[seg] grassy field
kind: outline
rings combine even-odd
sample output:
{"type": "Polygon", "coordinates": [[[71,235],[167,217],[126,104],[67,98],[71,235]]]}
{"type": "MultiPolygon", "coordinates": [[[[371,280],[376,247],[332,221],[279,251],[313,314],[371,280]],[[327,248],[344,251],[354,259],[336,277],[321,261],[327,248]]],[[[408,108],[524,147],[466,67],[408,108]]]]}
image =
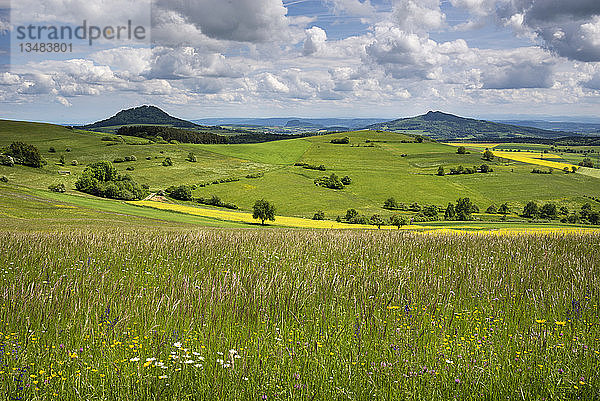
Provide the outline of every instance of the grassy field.
{"type": "MultiPolygon", "coordinates": [[[[491,204],[499,205],[507,202],[514,212],[520,212],[528,201],[552,202],[575,211],[588,201],[587,196],[597,196],[600,192],[600,181],[594,170],[581,174],[559,174],[545,175],[531,174],[532,164],[521,161],[496,161],[491,163],[494,173],[440,177],[436,175],[438,167],[451,168],[481,165],[480,148],[472,148],[471,154],[457,155],[455,147],[433,142],[413,143],[414,136],[376,131],[361,131],[258,144],[239,145],[150,144],[139,138],[124,137],[121,143],[102,141],[104,134],[74,130],[43,124],[0,121],[0,147],[22,139],[38,147],[48,163],[43,169],[0,166],[0,176],[5,175],[9,180],[8,188],[15,188],[14,184],[38,191],[35,196],[52,199],[55,195],[46,190],[49,184],[65,183],[68,195],[81,195],[74,191],[74,183],[87,164],[99,160],[110,160],[135,154],[137,161],[115,164],[121,173],[126,173],[155,192],[173,185],[189,185],[210,183],[216,180],[232,178],[238,181],[204,186],[194,191],[194,196],[210,197],[215,194],[225,201],[234,203],[248,212],[256,200],[264,198],[274,203],[279,216],[311,218],[316,211],[322,210],[329,221],[353,208],[366,215],[379,214],[387,219],[392,213],[382,208],[384,201],[391,196],[404,203],[434,204],[443,207],[461,197],[470,197],[483,211],[491,204]],[[352,177],[352,184],[340,191],[315,186],[314,179],[331,174],[352,177]],[[326,171],[315,171],[293,165],[298,162],[326,166],[326,171]],[[344,136],[350,137],[350,143],[345,145],[332,144],[330,140],[344,136]],[[165,168],[161,162],[167,157],[173,158],[174,166],[165,168]],[[185,160],[190,151],[196,155],[198,162],[192,163],[185,160]],[[58,165],[60,156],[66,157],[66,166],[58,165]],[[246,178],[250,174],[263,173],[261,178],[246,178]],[[77,160],[78,166],[70,165],[72,160],[77,160]],[[47,152],[53,146],[57,153],[47,152]]],[[[89,207],[99,206],[102,211],[119,204],[103,202],[89,207]]],[[[209,225],[222,223],[195,219],[196,223],[209,225]]]]}
{"type": "Polygon", "coordinates": [[[194,230],[174,233],[115,228],[57,233],[0,233],[0,392],[4,399],[43,400],[174,400],[199,399],[244,400],[415,400],[596,399],[600,396],[599,255],[599,235],[518,235],[422,234],[392,231],[194,230]]]}

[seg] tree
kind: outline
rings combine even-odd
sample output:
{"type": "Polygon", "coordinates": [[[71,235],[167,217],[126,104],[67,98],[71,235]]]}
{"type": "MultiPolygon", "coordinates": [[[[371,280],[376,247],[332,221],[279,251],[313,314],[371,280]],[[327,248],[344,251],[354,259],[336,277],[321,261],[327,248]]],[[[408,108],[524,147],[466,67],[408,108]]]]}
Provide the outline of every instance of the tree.
{"type": "Polygon", "coordinates": [[[493,160],[495,156],[494,156],[493,152],[488,149],[487,148],[483,154],[483,159],[488,161],[492,161],[493,160]]]}
{"type": "Polygon", "coordinates": [[[395,226],[399,229],[403,226],[407,224],[408,222],[406,217],[396,214],[390,217],[390,223],[395,226]]]}
{"type": "Polygon", "coordinates": [[[579,166],[593,168],[594,166],[592,160],[589,158],[584,158],[582,162],[579,163],[579,166]]]}
{"type": "Polygon", "coordinates": [[[352,183],[352,179],[348,176],[344,176],[341,180],[342,184],[345,185],[350,185],[352,183]]]}
{"type": "Polygon", "coordinates": [[[274,205],[264,199],[256,201],[253,207],[253,219],[261,219],[261,224],[264,225],[266,220],[275,221],[275,209],[274,205]]]}
{"type": "Polygon", "coordinates": [[[463,221],[471,220],[473,208],[474,206],[468,197],[463,198],[458,198],[455,209],[456,216],[456,220],[463,221]]]}
{"type": "Polygon", "coordinates": [[[359,215],[357,211],[354,209],[350,209],[348,210],[347,210],[345,218],[348,221],[350,221],[354,219],[359,215]]]}
{"type": "Polygon", "coordinates": [[[325,215],[323,211],[318,211],[314,214],[313,219],[314,220],[325,220],[325,215]]]}
{"type": "Polygon", "coordinates": [[[195,153],[190,152],[187,157],[186,160],[190,162],[197,162],[197,159],[195,155],[193,154],[195,153]]]}
{"type": "Polygon", "coordinates": [[[498,212],[499,213],[505,216],[508,214],[510,214],[510,208],[506,202],[499,207],[498,212]]]}
{"type": "Polygon", "coordinates": [[[571,166],[571,169],[572,173],[576,173],[578,169],[576,166],[571,166]]]}
{"type": "Polygon", "coordinates": [[[456,215],[454,205],[451,203],[449,203],[445,211],[445,215],[444,216],[445,220],[452,220],[454,219],[456,215]]]}
{"type": "Polygon", "coordinates": [[[486,164],[482,164],[480,167],[481,174],[482,173],[486,173],[493,172],[493,170],[490,166],[486,164]]]}
{"type": "Polygon", "coordinates": [[[437,173],[438,176],[444,176],[445,174],[444,168],[443,166],[439,166],[437,173]]]}
{"type": "Polygon", "coordinates": [[[566,165],[563,169],[563,170],[567,175],[570,171],[569,169],[566,165]]]}
{"type": "Polygon", "coordinates": [[[524,208],[523,212],[523,216],[529,218],[534,218],[539,216],[539,207],[536,202],[530,200],[524,208]]]}
{"type": "Polygon", "coordinates": [[[383,208],[388,209],[398,209],[398,204],[394,197],[389,197],[384,203],[383,208]]]}
{"type": "Polygon", "coordinates": [[[562,215],[567,216],[569,213],[569,211],[567,207],[565,206],[561,206],[559,210],[559,214],[562,215]]]}
{"type": "Polygon", "coordinates": [[[585,203],[581,208],[581,212],[580,212],[582,219],[588,220],[589,214],[592,212],[591,205],[590,203],[585,203]]]}
{"type": "Polygon", "coordinates": [[[498,210],[494,204],[492,204],[487,208],[486,213],[491,214],[497,214],[498,212],[498,210]]]}
{"type": "Polygon", "coordinates": [[[32,145],[26,144],[22,142],[12,142],[4,151],[5,154],[11,156],[16,164],[20,164],[31,167],[40,168],[43,166],[44,162],[38,149],[32,145]]]}
{"type": "Polygon", "coordinates": [[[422,214],[427,217],[432,218],[437,218],[438,213],[438,209],[437,206],[433,205],[428,205],[430,206],[424,206],[422,210],[422,214]]]}
{"type": "Polygon", "coordinates": [[[164,161],[163,160],[162,165],[166,167],[169,166],[173,166],[173,163],[171,158],[170,157],[166,157],[164,161]]]}
{"type": "Polygon", "coordinates": [[[372,225],[376,225],[380,230],[381,225],[385,224],[384,223],[384,222],[380,215],[376,214],[375,214],[370,218],[370,222],[372,225]]]}
{"type": "Polygon", "coordinates": [[[464,146],[460,146],[460,148],[459,146],[456,153],[459,154],[466,154],[466,148],[464,146]]]}
{"type": "Polygon", "coordinates": [[[558,211],[556,205],[551,203],[546,203],[541,207],[540,212],[540,217],[542,218],[553,219],[557,218],[558,214],[558,211]]]}
{"type": "Polygon", "coordinates": [[[192,201],[192,192],[191,187],[184,185],[178,186],[172,186],[166,189],[166,193],[171,197],[178,200],[187,201],[192,201]]]}

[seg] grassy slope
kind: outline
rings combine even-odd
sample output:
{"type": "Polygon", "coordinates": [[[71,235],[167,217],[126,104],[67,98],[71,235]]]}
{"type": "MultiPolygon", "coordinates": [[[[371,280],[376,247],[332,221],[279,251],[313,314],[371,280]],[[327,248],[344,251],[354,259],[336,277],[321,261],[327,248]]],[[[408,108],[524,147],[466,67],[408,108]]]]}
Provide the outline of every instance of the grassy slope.
{"type": "Polygon", "coordinates": [[[316,210],[324,210],[328,219],[343,215],[348,208],[354,208],[367,215],[378,213],[387,216],[391,213],[380,208],[384,200],[393,195],[399,202],[446,205],[461,196],[469,196],[484,210],[492,203],[509,202],[517,211],[529,200],[556,201],[574,208],[585,202],[584,195],[599,196],[600,182],[597,178],[578,174],[531,175],[531,165],[512,162],[506,164],[492,163],[495,173],[439,177],[434,174],[439,166],[451,167],[479,165],[483,162],[476,150],[468,155],[456,155],[454,147],[436,143],[403,143],[399,141],[413,138],[400,134],[363,131],[251,145],[119,144],[111,147],[101,140],[103,134],[69,130],[51,125],[0,121],[0,146],[4,146],[15,140],[22,140],[38,147],[49,163],[43,170],[19,166],[11,168],[0,166],[0,175],[7,175],[11,181],[44,191],[49,184],[63,182],[70,189],[86,163],[136,154],[138,162],[118,164],[118,169],[124,173],[127,166],[134,166],[136,170],[129,172],[137,181],[150,185],[152,190],[163,189],[172,184],[195,184],[230,177],[240,177],[240,181],[209,186],[195,191],[196,196],[219,195],[222,199],[238,204],[242,209],[249,210],[256,199],[265,198],[274,202],[280,215],[311,217],[316,210]],[[352,177],[354,183],[339,192],[314,186],[313,179],[332,172],[352,177]],[[326,173],[293,166],[296,161],[326,165],[326,173]],[[62,153],[68,161],[78,159],[80,166],[60,166],[56,164],[62,153]],[[351,145],[333,145],[329,140],[347,135],[351,138],[351,145]],[[162,167],[161,162],[167,155],[175,161],[174,167],[162,167]],[[263,179],[245,179],[247,173],[265,172],[263,179]],[[189,152],[194,152],[198,158],[197,164],[184,161],[189,152]],[[72,171],[71,176],[59,176],[59,170],[72,171]],[[366,140],[378,140],[373,147],[367,147],[366,140]],[[51,145],[58,153],[47,153],[51,145]],[[64,152],[68,146],[72,152],[64,152]]]}

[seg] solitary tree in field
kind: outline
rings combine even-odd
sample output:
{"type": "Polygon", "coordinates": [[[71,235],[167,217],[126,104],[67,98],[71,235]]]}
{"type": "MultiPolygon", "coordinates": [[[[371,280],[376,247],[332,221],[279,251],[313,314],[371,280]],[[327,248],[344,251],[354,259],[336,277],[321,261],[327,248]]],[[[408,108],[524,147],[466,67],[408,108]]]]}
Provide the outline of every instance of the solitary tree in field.
{"type": "Polygon", "coordinates": [[[253,207],[253,219],[261,219],[261,224],[264,225],[266,220],[275,221],[275,207],[269,202],[263,199],[256,201],[253,207]]]}
{"type": "Polygon", "coordinates": [[[466,154],[466,148],[463,146],[459,146],[457,150],[457,154],[466,154]]]}

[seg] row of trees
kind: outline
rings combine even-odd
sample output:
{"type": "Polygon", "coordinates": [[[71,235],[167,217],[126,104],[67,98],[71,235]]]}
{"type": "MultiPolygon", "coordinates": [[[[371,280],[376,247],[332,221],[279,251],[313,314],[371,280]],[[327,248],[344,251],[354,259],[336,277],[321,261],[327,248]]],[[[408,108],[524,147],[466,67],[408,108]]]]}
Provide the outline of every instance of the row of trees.
{"type": "Polygon", "coordinates": [[[600,225],[600,212],[592,210],[592,207],[590,203],[585,203],[580,210],[571,213],[566,206],[559,207],[555,204],[551,203],[546,203],[540,206],[534,201],[529,201],[523,210],[522,216],[526,218],[535,219],[542,219],[555,220],[560,219],[561,222],[574,224],[579,223],[587,223],[595,225],[600,225]]]}
{"type": "Polygon", "coordinates": [[[450,168],[450,171],[446,173],[443,166],[439,166],[437,173],[438,176],[451,175],[471,174],[480,173],[489,173],[494,171],[490,166],[486,164],[482,164],[481,166],[475,166],[472,168],[469,167],[465,168],[461,165],[456,168],[450,168]]]}

